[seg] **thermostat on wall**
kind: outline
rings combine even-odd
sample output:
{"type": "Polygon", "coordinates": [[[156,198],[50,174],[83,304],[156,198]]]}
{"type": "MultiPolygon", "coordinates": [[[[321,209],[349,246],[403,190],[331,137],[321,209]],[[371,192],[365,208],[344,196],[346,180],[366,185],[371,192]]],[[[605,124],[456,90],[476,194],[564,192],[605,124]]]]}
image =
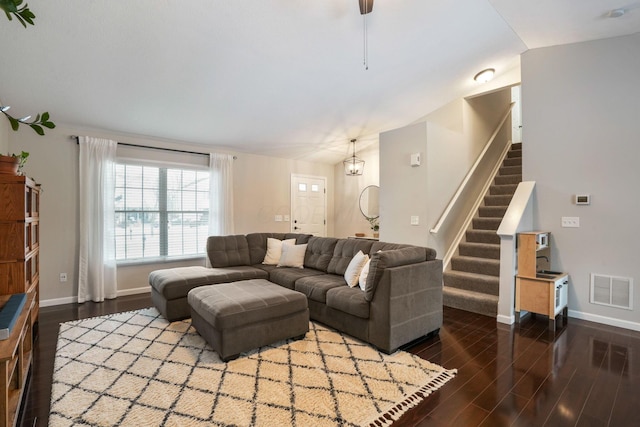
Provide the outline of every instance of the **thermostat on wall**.
{"type": "Polygon", "coordinates": [[[582,194],[580,195],[576,195],[575,198],[575,204],[578,205],[590,205],[590,195],[586,194],[582,194]]]}

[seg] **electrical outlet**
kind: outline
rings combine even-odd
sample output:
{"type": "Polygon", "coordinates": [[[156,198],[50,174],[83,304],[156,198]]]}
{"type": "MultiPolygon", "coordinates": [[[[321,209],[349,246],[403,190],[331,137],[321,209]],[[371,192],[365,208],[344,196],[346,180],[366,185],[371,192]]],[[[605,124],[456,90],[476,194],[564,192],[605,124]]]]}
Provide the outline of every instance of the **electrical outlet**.
{"type": "Polygon", "coordinates": [[[581,227],[580,226],[580,218],[578,217],[562,217],[561,224],[562,227],[577,228],[581,227]]]}
{"type": "Polygon", "coordinates": [[[290,216],[288,215],[284,215],[284,220],[285,222],[289,222],[290,220],[290,216]]]}
{"type": "Polygon", "coordinates": [[[60,273],[59,276],[59,280],[61,283],[66,282],[67,282],[67,273],[60,273]]]}

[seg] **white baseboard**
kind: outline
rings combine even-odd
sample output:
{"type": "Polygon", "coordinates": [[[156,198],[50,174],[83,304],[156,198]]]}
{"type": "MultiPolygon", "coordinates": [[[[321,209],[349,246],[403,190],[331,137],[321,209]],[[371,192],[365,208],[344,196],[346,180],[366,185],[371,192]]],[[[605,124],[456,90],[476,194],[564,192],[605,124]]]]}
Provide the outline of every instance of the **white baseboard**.
{"type": "Polygon", "coordinates": [[[137,295],[138,294],[150,293],[151,291],[151,287],[149,286],[145,286],[145,287],[130,289],[120,290],[117,292],[117,296],[137,295]]]}
{"type": "Polygon", "coordinates": [[[77,303],[78,299],[76,295],[72,297],[68,297],[52,299],[44,300],[40,300],[40,304],[39,302],[40,307],[45,307],[61,305],[68,304],[77,303]]]}
{"type": "Polygon", "coordinates": [[[496,319],[498,323],[501,323],[509,325],[515,323],[515,316],[498,315],[496,319]]]}
{"type": "MultiPolygon", "coordinates": [[[[45,307],[76,303],[78,302],[78,296],[73,296],[71,297],[58,298],[54,299],[42,300],[40,302],[40,307],[45,307]]],[[[148,293],[151,291],[150,286],[145,286],[145,287],[130,289],[121,290],[117,291],[117,296],[124,296],[148,293]]]]}
{"type": "Polygon", "coordinates": [[[640,323],[628,321],[587,313],[577,311],[573,310],[569,310],[568,313],[569,317],[571,317],[579,319],[607,325],[622,328],[636,331],[640,331],[640,323]]]}

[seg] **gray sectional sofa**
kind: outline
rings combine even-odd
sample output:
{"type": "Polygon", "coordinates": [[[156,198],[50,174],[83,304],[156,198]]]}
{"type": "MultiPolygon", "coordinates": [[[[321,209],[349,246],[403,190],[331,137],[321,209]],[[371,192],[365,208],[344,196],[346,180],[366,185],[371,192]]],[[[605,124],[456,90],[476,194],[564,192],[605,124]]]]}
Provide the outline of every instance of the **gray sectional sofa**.
{"type": "Polygon", "coordinates": [[[151,273],[149,279],[152,289],[152,300],[160,312],[170,321],[186,318],[191,316],[186,294],[195,287],[251,279],[263,279],[306,295],[311,319],[337,329],[369,343],[388,353],[407,343],[427,335],[437,334],[442,323],[442,261],[436,258],[435,250],[429,248],[359,239],[344,239],[285,233],[253,233],[248,235],[210,236],[207,242],[207,252],[211,268],[198,266],[158,270],[151,273]],[[296,244],[307,244],[303,268],[283,267],[262,264],[267,250],[268,237],[282,240],[296,238],[296,244]],[[347,286],[344,274],[352,258],[360,250],[371,257],[370,268],[365,288],[347,286]]]}

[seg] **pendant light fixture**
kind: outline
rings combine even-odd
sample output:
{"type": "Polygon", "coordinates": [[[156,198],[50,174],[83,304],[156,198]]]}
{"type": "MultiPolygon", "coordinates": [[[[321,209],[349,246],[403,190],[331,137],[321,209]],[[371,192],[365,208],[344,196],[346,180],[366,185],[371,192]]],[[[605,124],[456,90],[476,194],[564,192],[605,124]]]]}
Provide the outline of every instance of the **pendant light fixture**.
{"type": "Polygon", "coordinates": [[[365,70],[368,70],[368,38],[367,23],[367,19],[366,15],[372,12],[373,4],[374,0],[358,0],[359,4],[360,12],[363,17],[363,63],[365,67],[365,70]]]}
{"type": "Polygon", "coordinates": [[[351,139],[350,143],[351,142],[353,146],[353,152],[351,157],[346,158],[343,162],[345,170],[345,174],[348,176],[357,176],[363,174],[364,167],[365,161],[355,156],[356,150],[355,143],[356,145],[356,139],[351,139]]]}

